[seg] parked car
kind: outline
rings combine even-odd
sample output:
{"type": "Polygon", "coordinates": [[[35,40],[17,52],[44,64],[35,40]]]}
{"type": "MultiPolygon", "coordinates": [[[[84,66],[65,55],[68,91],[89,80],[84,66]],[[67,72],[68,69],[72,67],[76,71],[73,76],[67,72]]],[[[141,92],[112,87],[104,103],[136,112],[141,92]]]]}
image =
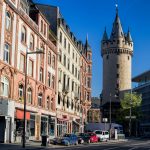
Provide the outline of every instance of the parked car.
{"type": "Polygon", "coordinates": [[[87,137],[89,137],[88,142],[89,143],[94,143],[98,142],[98,138],[96,134],[92,132],[88,132],[90,133],[87,133],[87,137]]]}
{"type": "Polygon", "coordinates": [[[107,131],[95,130],[94,132],[97,136],[100,142],[101,141],[107,141],[109,138],[109,132],[107,131]]]}
{"type": "Polygon", "coordinates": [[[63,137],[59,138],[55,138],[53,141],[54,144],[60,144],[68,146],[71,145],[77,145],[78,143],[78,137],[74,134],[65,134],[63,137]]]}
{"type": "Polygon", "coordinates": [[[86,133],[80,133],[76,136],[78,136],[78,143],[81,144],[85,143],[89,143],[90,137],[90,135],[86,133]]]}

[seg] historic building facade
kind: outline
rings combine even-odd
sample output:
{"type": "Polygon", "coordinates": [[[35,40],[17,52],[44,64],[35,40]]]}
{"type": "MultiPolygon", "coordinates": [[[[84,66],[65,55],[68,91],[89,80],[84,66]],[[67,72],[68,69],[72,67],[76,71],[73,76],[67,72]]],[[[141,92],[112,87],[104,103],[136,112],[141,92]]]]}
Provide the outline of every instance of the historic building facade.
{"type": "Polygon", "coordinates": [[[0,128],[0,134],[4,134],[4,136],[0,135],[1,138],[0,141],[9,142],[13,142],[21,137],[23,126],[23,107],[25,91],[25,69],[27,69],[27,87],[26,91],[27,95],[26,130],[26,134],[29,135],[30,139],[40,140],[42,134],[54,136],[55,132],[55,124],[54,124],[56,116],[56,99],[57,59],[56,38],[51,34],[50,29],[50,24],[45,17],[39,10],[31,1],[23,0],[0,0],[0,84],[0,103],[1,101],[0,110],[0,116],[1,122],[0,126],[3,127],[5,123],[6,128],[0,128]],[[43,50],[44,54],[36,54],[28,55],[27,66],[25,64],[26,57],[27,52],[33,52],[39,49],[43,50]]]}
{"type": "Polygon", "coordinates": [[[103,37],[101,43],[101,55],[103,59],[103,84],[102,97],[103,113],[104,117],[110,118],[109,117],[109,104],[111,100],[112,106],[112,116],[112,121],[116,121],[113,118],[115,118],[115,108],[118,108],[120,103],[121,98],[123,97],[123,93],[131,89],[131,67],[132,61],[133,47],[133,43],[129,30],[128,30],[127,34],[124,33],[122,27],[118,13],[118,7],[116,10],[116,16],[113,25],[112,31],[110,36],[109,38],[105,29],[103,37]]]}
{"type": "Polygon", "coordinates": [[[85,44],[78,40],[71,31],[65,20],[62,16],[58,7],[43,5],[38,5],[39,9],[44,13],[46,17],[49,21],[51,23],[53,32],[56,34],[58,41],[57,40],[58,52],[58,77],[57,81],[58,85],[56,109],[57,117],[57,136],[61,136],[63,133],[82,132],[84,129],[84,124],[87,120],[87,111],[90,107],[91,103],[91,94],[92,62],[92,52],[87,39],[85,44]]]}

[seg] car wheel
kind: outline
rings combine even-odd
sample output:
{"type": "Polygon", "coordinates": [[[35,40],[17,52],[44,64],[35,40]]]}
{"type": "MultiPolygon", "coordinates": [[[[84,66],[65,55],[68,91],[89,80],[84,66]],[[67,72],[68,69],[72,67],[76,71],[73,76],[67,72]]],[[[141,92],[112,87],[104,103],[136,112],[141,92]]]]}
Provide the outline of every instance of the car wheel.
{"type": "Polygon", "coordinates": [[[75,145],[78,145],[78,141],[76,141],[75,145]]]}

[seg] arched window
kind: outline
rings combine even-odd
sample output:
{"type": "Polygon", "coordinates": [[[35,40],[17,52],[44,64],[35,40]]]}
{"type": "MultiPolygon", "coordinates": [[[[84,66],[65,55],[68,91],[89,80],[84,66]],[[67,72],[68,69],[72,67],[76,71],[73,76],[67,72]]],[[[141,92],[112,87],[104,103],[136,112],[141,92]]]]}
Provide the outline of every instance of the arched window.
{"type": "Polygon", "coordinates": [[[29,104],[32,104],[32,89],[30,88],[28,88],[27,93],[27,99],[29,104]]]}
{"type": "Polygon", "coordinates": [[[11,16],[9,12],[6,12],[6,26],[5,24],[6,29],[10,31],[11,29],[11,23],[12,19],[11,21],[11,16]]]}
{"type": "Polygon", "coordinates": [[[26,36],[27,36],[26,32],[26,28],[23,26],[22,25],[21,34],[21,42],[26,43],[26,36]]]}
{"type": "Polygon", "coordinates": [[[6,43],[5,42],[4,50],[3,59],[6,63],[10,63],[10,45],[6,43]]]}
{"type": "Polygon", "coordinates": [[[50,99],[48,95],[46,103],[47,110],[48,109],[50,108],[50,99]]]}
{"type": "Polygon", "coordinates": [[[1,96],[8,97],[9,97],[9,81],[6,77],[2,76],[1,79],[1,96]]]}
{"type": "Polygon", "coordinates": [[[54,110],[53,106],[54,102],[53,101],[53,97],[51,100],[51,110],[54,110]]]}
{"type": "Polygon", "coordinates": [[[34,37],[31,33],[30,40],[30,50],[34,50],[34,37]]]}
{"type": "Polygon", "coordinates": [[[23,101],[24,95],[24,87],[21,83],[19,86],[19,87],[18,91],[19,89],[18,93],[19,94],[18,97],[19,95],[19,100],[23,101]]]}
{"type": "Polygon", "coordinates": [[[38,95],[38,106],[42,106],[42,93],[41,93],[39,94],[38,95]]]}
{"type": "Polygon", "coordinates": [[[51,62],[51,54],[52,53],[48,52],[48,63],[50,66],[51,62]]]}

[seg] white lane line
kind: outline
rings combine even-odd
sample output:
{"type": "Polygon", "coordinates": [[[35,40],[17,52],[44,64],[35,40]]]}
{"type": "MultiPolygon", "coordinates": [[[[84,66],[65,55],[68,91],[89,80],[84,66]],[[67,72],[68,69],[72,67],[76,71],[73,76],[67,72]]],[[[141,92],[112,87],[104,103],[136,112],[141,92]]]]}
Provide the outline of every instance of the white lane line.
{"type": "Polygon", "coordinates": [[[129,150],[133,150],[138,148],[139,147],[135,147],[128,149],[129,150]]]}

